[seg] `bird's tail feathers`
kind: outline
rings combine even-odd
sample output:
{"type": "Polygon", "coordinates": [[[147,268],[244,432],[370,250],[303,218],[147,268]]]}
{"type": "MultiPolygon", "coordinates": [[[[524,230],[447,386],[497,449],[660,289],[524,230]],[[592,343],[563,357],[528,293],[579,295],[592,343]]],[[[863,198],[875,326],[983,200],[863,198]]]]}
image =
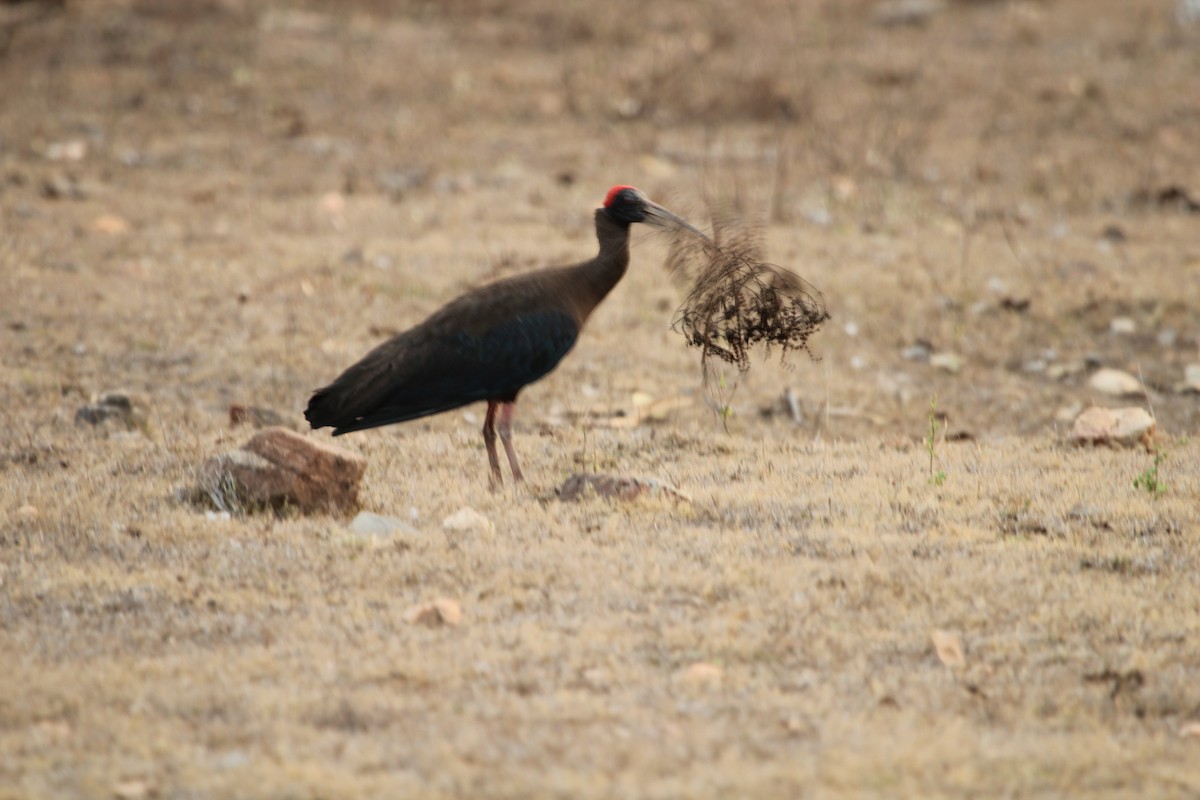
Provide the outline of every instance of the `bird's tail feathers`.
{"type": "Polygon", "coordinates": [[[314,392],[303,414],[313,429],[317,429],[330,426],[338,426],[341,415],[341,403],[336,392],[331,391],[332,387],[327,387],[314,392]]]}

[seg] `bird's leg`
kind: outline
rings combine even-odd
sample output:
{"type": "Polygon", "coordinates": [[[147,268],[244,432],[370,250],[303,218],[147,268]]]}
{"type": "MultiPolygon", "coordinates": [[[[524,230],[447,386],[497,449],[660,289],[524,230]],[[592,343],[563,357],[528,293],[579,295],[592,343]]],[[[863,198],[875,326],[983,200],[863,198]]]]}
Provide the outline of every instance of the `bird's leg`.
{"type": "Polygon", "coordinates": [[[495,425],[496,414],[499,403],[489,400],[484,425],[482,430],[490,467],[490,482],[493,487],[503,484],[496,445],[497,432],[495,425]]]}
{"type": "MultiPolygon", "coordinates": [[[[515,483],[523,483],[523,478],[512,442],[512,421],[516,407],[515,402],[505,402],[500,404],[500,410],[499,421],[497,429],[508,459],[515,483]]],[[[494,466],[494,469],[498,470],[498,466],[494,466]]]]}

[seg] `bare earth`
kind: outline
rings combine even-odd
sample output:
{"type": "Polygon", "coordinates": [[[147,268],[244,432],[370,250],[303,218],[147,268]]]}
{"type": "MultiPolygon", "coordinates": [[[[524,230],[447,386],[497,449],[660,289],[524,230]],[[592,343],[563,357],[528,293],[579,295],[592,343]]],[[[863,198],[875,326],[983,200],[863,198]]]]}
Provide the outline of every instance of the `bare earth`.
{"type": "Polygon", "coordinates": [[[356,2],[97,0],[38,15],[38,5],[0,3],[0,797],[1196,797],[1200,791],[1200,398],[1178,388],[1200,357],[1200,28],[1180,25],[1168,0],[959,2],[356,2]],[[362,508],[411,521],[418,531],[370,539],[336,518],[219,517],[176,498],[203,460],[245,441],[251,429],[229,427],[230,403],[274,408],[299,428],[306,396],[390,333],[417,322],[468,285],[594,253],[591,212],[611,184],[629,183],[702,225],[708,204],[738,197],[747,216],[765,223],[769,256],[821,288],[834,319],[811,342],[820,360],[768,358],[702,392],[697,355],[669,327],[683,291],[666,279],[664,239],[635,228],[632,268],[558,371],[523,395],[517,435],[529,489],[488,493],[479,407],[337,440],[368,459],[362,508]],[[1091,403],[1144,406],[1158,417],[1161,493],[1133,484],[1156,464],[1145,449],[1077,449],[1064,440],[1074,412],[1091,403]],[[554,491],[571,473],[593,471],[669,481],[692,499],[559,502],[554,491]],[[74,410],[109,389],[129,392],[146,411],[142,426],[76,425],[74,410]],[[1149,395],[1124,401],[1096,393],[1087,380],[1100,365],[1141,377],[1149,395]],[[459,603],[461,623],[437,628],[405,621],[410,608],[442,597],[459,603]],[[447,532],[441,520],[468,505],[492,526],[447,532]],[[926,443],[935,398],[934,466],[926,443]]]}

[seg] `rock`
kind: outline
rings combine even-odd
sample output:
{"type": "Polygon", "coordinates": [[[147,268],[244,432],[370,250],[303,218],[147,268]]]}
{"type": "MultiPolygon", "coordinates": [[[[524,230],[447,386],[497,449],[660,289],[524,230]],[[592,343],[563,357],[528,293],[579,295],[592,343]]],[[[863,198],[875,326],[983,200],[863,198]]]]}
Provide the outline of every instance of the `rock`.
{"type": "Polygon", "coordinates": [[[220,770],[229,770],[238,769],[246,766],[251,763],[251,758],[245,751],[238,749],[234,749],[222,753],[216,756],[213,762],[215,767],[220,770]]]}
{"type": "Polygon", "coordinates": [[[1042,359],[1032,359],[1022,363],[1021,366],[1022,371],[1029,374],[1037,374],[1045,371],[1048,363],[1042,359]]]}
{"type": "Polygon", "coordinates": [[[88,146],[86,141],[78,139],[59,142],[51,142],[45,146],[44,155],[48,160],[57,161],[81,161],[88,155],[88,146]]]}
{"type": "Polygon", "coordinates": [[[51,175],[44,180],[42,186],[42,195],[48,199],[54,200],[61,199],[84,199],[87,195],[86,189],[73,177],[65,175],[51,175]]]}
{"type": "Polygon", "coordinates": [[[1151,445],[1156,432],[1156,423],[1149,413],[1140,407],[1132,407],[1116,409],[1107,409],[1094,406],[1083,411],[1075,420],[1069,437],[1072,441],[1083,444],[1151,445]]]}
{"type": "Polygon", "coordinates": [[[918,26],[926,24],[930,18],[944,9],[945,3],[941,0],[883,0],[875,5],[873,12],[873,17],[876,24],[884,27],[907,26],[918,26]]]}
{"type": "Polygon", "coordinates": [[[91,225],[91,229],[96,232],[108,235],[119,235],[129,232],[130,228],[130,223],[125,219],[119,216],[112,214],[102,214],[92,221],[91,225]]]}
{"type": "Polygon", "coordinates": [[[947,352],[932,354],[929,359],[929,364],[934,367],[950,373],[958,373],[961,369],[962,364],[961,359],[957,354],[947,352]]]}
{"type": "Polygon", "coordinates": [[[706,662],[697,662],[677,672],[675,677],[677,682],[683,685],[700,688],[706,688],[718,686],[723,682],[724,672],[720,666],[706,662]]]}
{"type": "Polygon", "coordinates": [[[344,214],[346,203],[345,197],[342,193],[335,191],[331,191],[322,195],[319,201],[319,207],[323,212],[331,217],[340,217],[344,214]]]}
{"type": "Polygon", "coordinates": [[[1185,367],[1184,374],[1184,380],[1177,388],[1178,392],[1184,394],[1200,394],[1200,364],[1190,364],[1185,367]]]}
{"type": "Polygon", "coordinates": [[[18,518],[24,522],[31,522],[36,520],[40,515],[39,509],[35,506],[27,504],[18,508],[17,513],[18,518]]]}
{"type": "Polygon", "coordinates": [[[1054,417],[1056,422],[1064,423],[1072,423],[1079,415],[1083,411],[1084,407],[1081,403],[1075,402],[1057,408],[1054,417]]]}
{"type": "Polygon", "coordinates": [[[1140,381],[1129,373],[1119,370],[1108,368],[1101,368],[1089,378],[1088,385],[1094,391],[1114,397],[1140,397],[1145,395],[1145,389],[1140,381]]]}
{"type": "MultiPolygon", "coordinates": [[[[1176,19],[1181,26],[1185,26],[1200,23],[1200,0],[1177,0],[1175,13],[1176,19]]],[[[1196,729],[1194,735],[1200,736],[1200,723],[1193,725],[1196,729]]]]}
{"type": "Polygon", "coordinates": [[[1083,372],[1086,368],[1085,364],[1081,361],[1071,361],[1066,363],[1060,363],[1050,364],[1046,369],[1046,377],[1052,380],[1059,381],[1083,372]]]}
{"type": "Polygon", "coordinates": [[[433,601],[412,606],[404,612],[401,619],[410,624],[418,624],[430,627],[438,627],[442,626],[455,627],[461,623],[463,616],[460,604],[455,600],[447,598],[440,598],[433,601]]]}
{"type": "Polygon", "coordinates": [[[589,495],[626,501],[631,501],[643,495],[652,496],[665,496],[677,501],[691,502],[690,498],[674,486],[649,478],[633,478],[608,474],[578,473],[569,477],[558,490],[559,499],[565,501],[577,501],[589,495]]]}
{"type": "Polygon", "coordinates": [[[953,669],[965,665],[965,658],[960,638],[954,633],[941,630],[934,630],[931,634],[931,640],[934,646],[938,659],[946,666],[953,669]]]}
{"type": "Polygon", "coordinates": [[[491,521],[481,513],[471,507],[464,507],[443,519],[442,525],[444,530],[451,532],[491,531],[493,527],[491,521]]]}
{"type": "Polygon", "coordinates": [[[240,448],[206,462],[201,469],[199,491],[221,510],[249,510],[294,508],[305,514],[323,513],[348,514],[357,507],[359,486],[367,463],[362,457],[333,445],[322,444],[280,426],[262,430],[240,448]]]}
{"type": "Polygon", "coordinates": [[[136,779],[120,781],[113,786],[112,791],[113,795],[121,800],[139,800],[151,795],[151,788],[145,781],[136,779]]]}
{"type": "Polygon", "coordinates": [[[1137,327],[1135,320],[1129,317],[1115,317],[1110,322],[1109,330],[1112,334],[1119,335],[1132,335],[1136,333],[1137,327]]]}
{"type": "Polygon", "coordinates": [[[397,534],[419,534],[420,531],[407,522],[398,518],[364,511],[357,514],[348,526],[350,531],[363,537],[378,538],[387,538],[397,534]]]}
{"type": "Polygon", "coordinates": [[[128,429],[145,428],[147,420],[144,408],[140,402],[136,403],[130,396],[122,392],[105,392],[95,397],[92,403],[78,408],[75,415],[75,423],[97,425],[111,421],[128,429]]]}

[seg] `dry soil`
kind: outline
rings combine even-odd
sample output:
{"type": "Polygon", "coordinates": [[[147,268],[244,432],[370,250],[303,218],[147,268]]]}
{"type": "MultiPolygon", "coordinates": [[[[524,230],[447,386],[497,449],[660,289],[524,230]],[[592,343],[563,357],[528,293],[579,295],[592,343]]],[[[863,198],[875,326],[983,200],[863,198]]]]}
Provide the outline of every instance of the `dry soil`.
{"type": "Polygon", "coordinates": [[[1168,0],[694,2],[98,0],[0,5],[0,796],[22,797],[1197,797],[1200,783],[1200,398],[1179,391],[1186,365],[1200,362],[1200,29],[1181,24],[1168,0]],[[683,293],[666,278],[664,240],[638,231],[630,270],[559,370],[523,395],[517,435],[530,487],[488,492],[478,407],[337,440],[368,459],[362,508],[408,520],[416,530],[373,539],[352,533],[345,519],[212,515],[177,498],[202,461],[251,435],[228,424],[231,403],[272,408],[299,428],[306,396],[388,334],[415,323],[468,285],[594,253],[590,212],[615,183],[631,183],[703,226],[708,209],[732,202],[764,228],[769,256],[820,287],[834,319],[811,342],[819,360],[760,358],[745,377],[722,371],[703,391],[697,356],[669,326],[683,293]],[[1159,423],[1158,449],[1076,449],[1065,441],[1073,413],[1093,402],[1151,408],[1159,423]],[[569,474],[591,470],[666,480],[691,497],[561,503],[553,492],[569,474]],[[75,409],[108,390],[129,392],[145,416],[134,426],[75,424],[75,409]],[[1097,395],[1087,380],[1102,365],[1140,377],[1148,395],[1124,400],[1097,395]],[[460,624],[426,627],[405,612],[443,597],[459,604],[460,624]],[[468,505],[491,525],[447,532],[441,520],[468,505]]]}

